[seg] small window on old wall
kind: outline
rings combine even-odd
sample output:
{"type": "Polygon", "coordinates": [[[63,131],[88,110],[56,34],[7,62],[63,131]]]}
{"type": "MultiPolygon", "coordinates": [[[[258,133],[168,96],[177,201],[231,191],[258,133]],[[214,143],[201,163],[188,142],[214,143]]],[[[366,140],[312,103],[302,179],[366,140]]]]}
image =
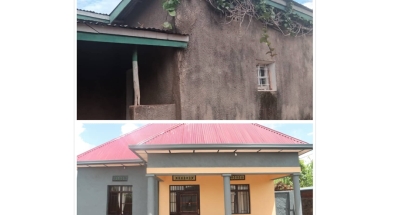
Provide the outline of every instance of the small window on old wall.
{"type": "Polygon", "coordinates": [[[258,91],[275,91],[277,90],[276,85],[275,64],[275,63],[259,63],[257,64],[258,84],[258,91]]]}

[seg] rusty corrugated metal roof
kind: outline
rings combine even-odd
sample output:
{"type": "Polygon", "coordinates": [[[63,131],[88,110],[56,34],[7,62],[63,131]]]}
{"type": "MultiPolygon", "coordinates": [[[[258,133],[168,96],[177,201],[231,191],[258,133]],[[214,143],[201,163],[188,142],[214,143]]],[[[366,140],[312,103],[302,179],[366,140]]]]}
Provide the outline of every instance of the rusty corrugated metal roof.
{"type": "Polygon", "coordinates": [[[107,15],[108,17],[109,14],[95,12],[93,11],[81,9],[77,8],[78,11],[90,12],[91,13],[103,15],[107,15]]]}
{"type": "Polygon", "coordinates": [[[86,152],[78,155],[78,161],[124,160],[139,159],[129,148],[128,145],[135,145],[139,144],[143,145],[194,144],[239,144],[243,145],[248,144],[308,144],[298,139],[274,130],[258,124],[219,124],[211,123],[207,124],[201,123],[180,123],[178,124],[149,124],[115,139],[109,141],[86,152]]]}
{"type": "Polygon", "coordinates": [[[159,29],[155,28],[136,27],[134,27],[126,25],[118,24],[104,23],[106,22],[93,21],[89,20],[77,19],[77,23],[85,23],[93,25],[108,26],[123,28],[128,29],[140,30],[149,31],[166,33],[171,34],[187,36],[190,34],[173,33],[172,31],[168,30],[159,29]]]}

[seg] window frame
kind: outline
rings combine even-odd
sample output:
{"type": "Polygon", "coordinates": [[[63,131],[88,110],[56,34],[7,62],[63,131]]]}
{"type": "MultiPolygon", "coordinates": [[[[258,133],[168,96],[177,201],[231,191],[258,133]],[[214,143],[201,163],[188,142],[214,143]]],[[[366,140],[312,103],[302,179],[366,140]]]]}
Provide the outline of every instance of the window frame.
{"type": "Polygon", "coordinates": [[[263,61],[257,60],[256,69],[257,67],[257,90],[261,92],[264,91],[270,92],[273,91],[277,91],[277,87],[275,67],[275,62],[271,61],[263,61]],[[264,68],[264,76],[260,76],[261,68],[261,67],[264,68]],[[261,80],[265,78],[265,86],[261,86],[261,80]]]}
{"type": "MultiPolygon", "coordinates": [[[[133,186],[131,185],[108,185],[107,188],[107,201],[106,214],[109,215],[132,215],[133,213],[133,186]],[[129,214],[125,214],[121,213],[122,211],[119,213],[120,212],[114,213],[110,213],[110,206],[109,208],[110,202],[110,197],[112,193],[118,193],[119,197],[120,195],[122,200],[122,193],[126,193],[131,194],[131,198],[132,202],[130,203],[131,207],[131,213],[129,214]],[[120,191],[111,191],[112,186],[113,187],[120,187],[119,190],[120,191]],[[122,191],[123,189],[123,187],[130,187],[130,191],[122,191]]],[[[121,202],[118,206],[120,209],[122,205],[122,201],[121,202]]],[[[125,205],[127,204],[126,202],[125,205]]]]}
{"type": "Polygon", "coordinates": [[[270,71],[270,67],[269,69],[268,65],[259,65],[261,64],[257,65],[258,75],[258,88],[259,90],[263,89],[267,90],[265,91],[271,90],[270,71]],[[264,76],[261,76],[261,68],[263,68],[264,72],[264,76]],[[265,80],[265,84],[263,86],[261,82],[262,78],[263,79],[265,80]]]}
{"type": "Polygon", "coordinates": [[[196,193],[197,195],[197,205],[198,211],[195,213],[199,214],[200,214],[200,185],[196,184],[186,184],[181,185],[169,185],[169,215],[178,215],[182,213],[186,213],[188,214],[193,213],[195,212],[185,212],[181,211],[181,202],[179,197],[183,194],[183,195],[196,193]],[[173,193],[175,194],[174,199],[175,202],[172,202],[171,195],[173,193]],[[171,204],[175,204],[174,208],[171,204]],[[174,209],[175,211],[173,212],[170,210],[174,209]]]}
{"type": "MultiPolygon", "coordinates": [[[[250,189],[250,185],[248,184],[230,184],[231,192],[231,194],[234,193],[234,206],[232,214],[247,214],[251,214],[251,204],[250,189]],[[238,210],[238,203],[239,205],[238,198],[238,193],[240,192],[247,192],[248,200],[248,213],[240,213],[238,210]],[[240,185],[245,185],[249,188],[246,190],[238,190],[238,186],[242,186],[240,185]],[[235,186],[235,190],[232,190],[231,186],[235,186]],[[235,212],[236,210],[236,213],[235,212]]],[[[232,201],[231,202],[232,204],[232,201]]],[[[231,209],[232,211],[232,208],[231,209]]]]}

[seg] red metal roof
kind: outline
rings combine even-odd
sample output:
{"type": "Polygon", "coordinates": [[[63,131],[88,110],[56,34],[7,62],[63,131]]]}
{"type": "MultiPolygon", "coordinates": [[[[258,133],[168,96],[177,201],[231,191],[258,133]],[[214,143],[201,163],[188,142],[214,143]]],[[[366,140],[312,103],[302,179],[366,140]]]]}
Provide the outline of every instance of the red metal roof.
{"type": "Polygon", "coordinates": [[[308,144],[305,142],[282,133],[258,124],[218,124],[212,123],[208,124],[200,123],[181,123],[179,124],[149,124],[122,136],[107,142],[84,153],[78,155],[78,161],[91,161],[114,160],[123,160],[140,159],[129,149],[128,145],[150,145],[173,144],[308,144]]]}
{"type": "Polygon", "coordinates": [[[185,123],[171,129],[160,135],[155,136],[148,140],[139,143],[140,145],[181,144],[308,144],[305,142],[282,133],[258,124],[217,124],[213,123],[207,124],[189,124],[185,123]]]}
{"type": "Polygon", "coordinates": [[[140,159],[129,149],[128,145],[136,144],[142,141],[152,137],[168,129],[177,125],[178,124],[150,124],[139,128],[129,133],[116,138],[96,147],[77,156],[77,161],[92,161],[115,160],[129,160],[140,159]]]}

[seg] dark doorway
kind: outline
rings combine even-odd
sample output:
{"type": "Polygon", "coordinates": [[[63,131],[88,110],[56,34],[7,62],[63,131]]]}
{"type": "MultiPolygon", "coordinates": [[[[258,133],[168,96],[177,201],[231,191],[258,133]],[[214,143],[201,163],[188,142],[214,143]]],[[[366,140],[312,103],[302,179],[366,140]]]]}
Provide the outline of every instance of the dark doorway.
{"type": "Polygon", "coordinates": [[[199,189],[199,185],[171,185],[170,188],[170,215],[199,215],[200,213],[200,208],[199,189]]]}
{"type": "Polygon", "coordinates": [[[132,68],[132,54],[133,46],[131,45],[109,43],[78,41],[77,44],[77,120],[125,120],[125,97],[126,71],[132,68]]]}
{"type": "Polygon", "coordinates": [[[174,104],[174,100],[179,100],[179,78],[177,78],[177,66],[175,62],[175,49],[169,47],[147,46],[111,43],[94,42],[84,41],[77,41],[77,120],[123,120],[127,119],[127,106],[134,103],[127,104],[127,81],[132,81],[132,77],[127,78],[128,69],[132,71],[132,57],[135,46],[137,49],[138,59],[141,105],[174,104]]]}

